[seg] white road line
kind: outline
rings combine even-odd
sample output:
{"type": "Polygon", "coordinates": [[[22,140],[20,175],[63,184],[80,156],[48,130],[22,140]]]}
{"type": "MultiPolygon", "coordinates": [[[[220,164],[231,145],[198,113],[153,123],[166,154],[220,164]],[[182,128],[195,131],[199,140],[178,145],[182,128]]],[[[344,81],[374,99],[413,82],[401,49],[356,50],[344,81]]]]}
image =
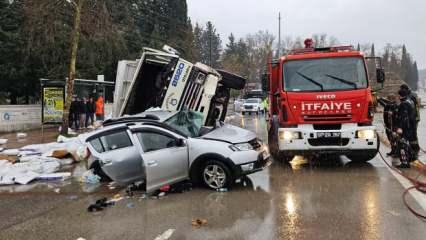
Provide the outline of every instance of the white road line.
{"type": "MultiPolygon", "coordinates": [[[[414,189],[409,192],[410,194],[418,204],[422,207],[425,212],[426,210],[426,195],[414,189]]],[[[404,188],[408,188],[414,185],[409,181],[394,171],[385,164],[385,166],[391,173],[400,183],[404,188]]],[[[387,158],[384,160],[389,162],[387,158]]],[[[390,163],[392,166],[392,161],[390,163]]]]}

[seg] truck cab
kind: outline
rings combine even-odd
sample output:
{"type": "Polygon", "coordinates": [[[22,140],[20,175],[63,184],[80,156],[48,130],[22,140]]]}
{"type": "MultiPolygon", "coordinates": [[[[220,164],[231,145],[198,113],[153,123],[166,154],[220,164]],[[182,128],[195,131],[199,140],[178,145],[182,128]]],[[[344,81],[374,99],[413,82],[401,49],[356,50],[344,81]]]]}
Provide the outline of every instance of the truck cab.
{"type": "MultiPolygon", "coordinates": [[[[351,46],[320,48],[308,48],[294,50],[269,64],[269,72],[264,80],[265,90],[269,90],[270,112],[269,130],[268,135],[271,152],[280,159],[291,160],[294,155],[311,155],[332,154],[345,155],[353,161],[367,161],[372,159],[376,156],[379,146],[379,142],[373,122],[374,112],[373,99],[366,59],[362,53],[354,50],[351,46]]],[[[379,63],[376,68],[377,81],[381,84],[384,80],[384,73],[379,63]]]]}

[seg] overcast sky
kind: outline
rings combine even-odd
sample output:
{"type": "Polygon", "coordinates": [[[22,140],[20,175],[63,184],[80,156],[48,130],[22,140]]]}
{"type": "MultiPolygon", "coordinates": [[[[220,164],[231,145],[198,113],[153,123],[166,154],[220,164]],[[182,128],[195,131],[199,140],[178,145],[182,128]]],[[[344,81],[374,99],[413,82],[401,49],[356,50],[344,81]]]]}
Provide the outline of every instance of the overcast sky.
{"type": "Polygon", "coordinates": [[[260,30],[267,30],[277,35],[278,23],[278,12],[281,11],[282,17],[282,31],[284,35],[308,37],[315,33],[325,33],[336,37],[341,44],[375,43],[376,49],[381,50],[386,43],[399,44],[405,43],[409,51],[417,61],[420,68],[426,68],[426,0],[420,0],[296,0],[188,0],[189,14],[193,22],[204,23],[211,20],[221,35],[224,45],[230,33],[234,33],[238,37],[243,37],[247,34],[256,32],[260,30]]]}

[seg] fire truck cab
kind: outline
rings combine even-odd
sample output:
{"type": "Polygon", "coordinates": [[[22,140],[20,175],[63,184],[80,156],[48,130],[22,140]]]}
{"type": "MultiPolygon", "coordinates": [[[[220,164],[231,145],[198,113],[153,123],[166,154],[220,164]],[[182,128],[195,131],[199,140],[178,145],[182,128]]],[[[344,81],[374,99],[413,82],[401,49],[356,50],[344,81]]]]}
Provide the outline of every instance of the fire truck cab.
{"type": "MultiPolygon", "coordinates": [[[[372,91],[368,73],[366,59],[362,53],[354,50],[352,46],[348,46],[321,48],[311,48],[312,42],[305,41],[307,48],[294,50],[276,60],[270,61],[268,73],[264,77],[263,82],[264,90],[268,91],[270,102],[268,132],[269,147],[272,154],[277,158],[289,161],[296,155],[319,155],[326,154],[345,155],[353,161],[368,161],[374,158],[378,152],[379,144],[376,128],[373,124],[374,111],[372,91]]],[[[385,79],[384,71],[381,65],[381,61],[377,58],[376,73],[377,83],[383,83],[385,79]]]]}

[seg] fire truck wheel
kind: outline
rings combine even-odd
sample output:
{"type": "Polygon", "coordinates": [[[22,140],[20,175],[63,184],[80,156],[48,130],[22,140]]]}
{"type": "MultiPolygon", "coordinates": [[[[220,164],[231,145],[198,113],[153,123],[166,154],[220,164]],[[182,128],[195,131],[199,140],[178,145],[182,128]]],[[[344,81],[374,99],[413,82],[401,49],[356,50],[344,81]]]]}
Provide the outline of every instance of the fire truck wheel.
{"type": "Polygon", "coordinates": [[[353,162],[358,162],[362,163],[363,162],[367,162],[373,159],[374,159],[377,154],[377,152],[370,152],[366,151],[368,152],[362,152],[358,153],[348,154],[347,157],[353,162]]]}

